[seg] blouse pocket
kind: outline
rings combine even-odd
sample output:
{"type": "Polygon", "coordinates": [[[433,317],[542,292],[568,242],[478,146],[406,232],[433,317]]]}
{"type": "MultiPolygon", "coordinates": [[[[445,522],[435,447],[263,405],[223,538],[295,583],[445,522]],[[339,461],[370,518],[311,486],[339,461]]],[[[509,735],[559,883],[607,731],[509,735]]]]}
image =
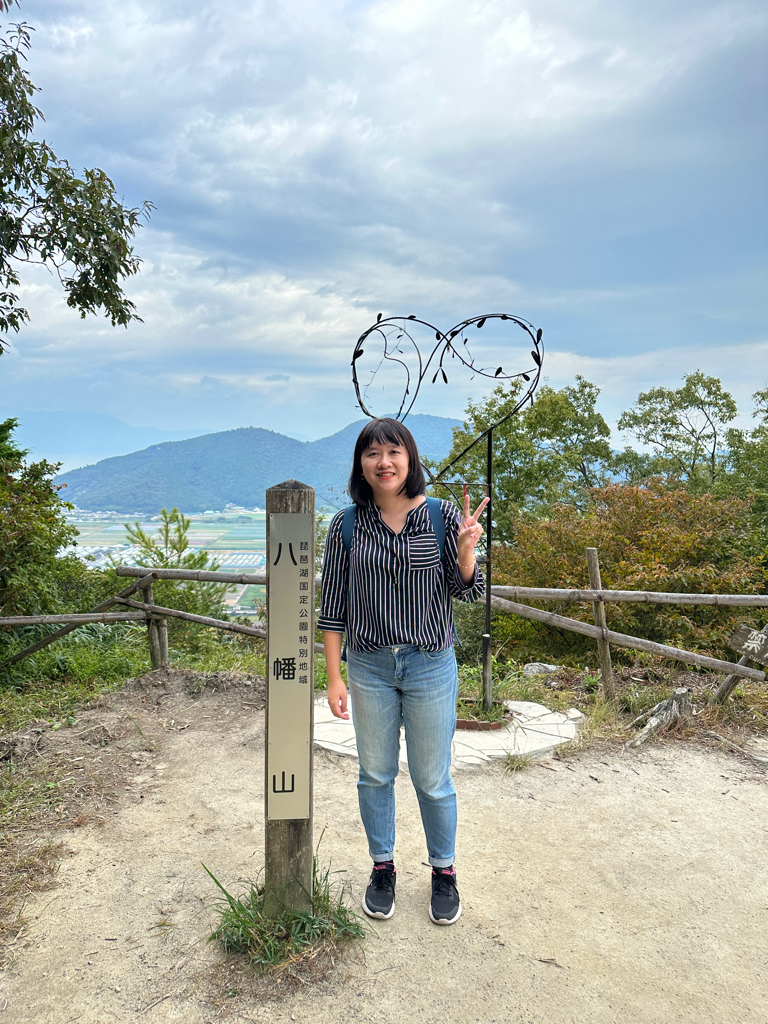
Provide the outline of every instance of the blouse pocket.
{"type": "Polygon", "coordinates": [[[440,554],[438,545],[434,534],[423,534],[409,537],[408,542],[409,569],[414,570],[422,570],[436,568],[440,563],[440,554]]]}

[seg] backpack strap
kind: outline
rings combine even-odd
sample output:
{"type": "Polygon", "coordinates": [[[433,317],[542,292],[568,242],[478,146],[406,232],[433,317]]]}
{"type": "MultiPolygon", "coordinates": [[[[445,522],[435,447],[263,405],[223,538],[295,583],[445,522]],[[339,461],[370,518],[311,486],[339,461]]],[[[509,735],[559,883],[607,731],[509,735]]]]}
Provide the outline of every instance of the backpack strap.
{"type": "MultiPolygon", "coordinates": [[[[432,497],[426,497],[426,503],[431,523],[438,544],[441,560],[444,553],[446,534],[445,521],[442,512],[439,499],[432,497]]],[[[353,504],[344,508],[342,523],[342,542],[348,556],[350,555],[357,510],[357,505],[353,504]]]]}
{"type": "Polygon", "coordinates": [[[442,512],[439,499],[432,497],[427,497],[426,500],[428,511],[432,525],[438,544],[441,560],[444,553],[446,533],[445,521],[442,512]]]}
{"type": "Polygon", "coordinates": [[[344,508],[342,523],[342,542],[348,556],[350,556],[353,533],[356,520],[357,504],[353,504],[344,508]]]}

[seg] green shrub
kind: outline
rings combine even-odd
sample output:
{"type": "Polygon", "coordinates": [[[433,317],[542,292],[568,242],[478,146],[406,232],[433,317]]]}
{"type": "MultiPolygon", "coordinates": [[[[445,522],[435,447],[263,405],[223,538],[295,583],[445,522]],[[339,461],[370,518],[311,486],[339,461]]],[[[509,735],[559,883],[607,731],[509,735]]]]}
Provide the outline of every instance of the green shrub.
{"type": "MultiPolygon", "coordinates": [[[[515,544],[502,547],[495,553],[494,583],[507,585],[575,589],[589,588],[585,547],[597,547],[604,589],[690,593],[765,593],[767,580],[747,500],[665,489],[658,483],[644,488],[615,485],[592,490],[590,507],[582,511],[568,505],[555,505],[545,520],[517,523],[515,544]]],[[[758,617],[747,609],[621,603],[605,605],[609,629],[720,657],[728,656],[727,640],[740,620],[757,624],[758,617]]],[[[501,613],[494,618],[494,645],[522,661],[536,656],[574,662],[595,660],[594,640],[501,613]]],[[[530,602],[576,619],[592,622],[592,606],[584,604],[556,605],[530,602]]]]}

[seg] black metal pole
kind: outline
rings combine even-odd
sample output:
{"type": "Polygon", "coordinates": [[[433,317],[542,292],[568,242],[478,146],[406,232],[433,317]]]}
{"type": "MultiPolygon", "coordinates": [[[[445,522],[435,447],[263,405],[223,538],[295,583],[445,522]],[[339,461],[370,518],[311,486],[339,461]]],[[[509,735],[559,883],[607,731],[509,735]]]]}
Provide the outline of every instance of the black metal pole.
{"type": "Polygon", "coordinates": [[[490,711],[492,704],[493,685],[492,676],[491,606],[492,559],[491,555],[493,515],[492,478],[493,470],[493,427],[487,434],[487,473],[486,486],[489,502],[486,508],[486,590],[485,617],[485,630],[483,636],[483,706],[486,711],[490,711]]]}

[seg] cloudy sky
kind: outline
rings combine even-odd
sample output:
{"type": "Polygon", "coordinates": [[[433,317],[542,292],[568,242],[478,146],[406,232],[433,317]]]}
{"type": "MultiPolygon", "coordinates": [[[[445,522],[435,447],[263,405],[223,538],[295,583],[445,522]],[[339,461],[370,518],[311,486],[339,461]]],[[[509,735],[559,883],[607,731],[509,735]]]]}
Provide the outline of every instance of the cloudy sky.
{"type": "MultiPolygon", "coordinates": [[[[749,419],[752,392],[768,381],[768,334],[765,327],[765,61],[768,9],[763,0],[279,0],[23,0],[18,16],[36,27],[29,65],[46,121],[40,132],[71,164],[104,167],[131,206],[149,198],[157,208],[136,241],[144,270],[127,288],[145,322],[125,330],[67,311],[59,290],[45,270],[26,274],[23,294],[33,319],[0,362],[1,403],[25,409],[109,412],[136,426],[218,429],[255,425],[314,439],[358,418],[349,365],[355,339],[377,316],[414,313],[441,327],[486,311],[509,311],[544,329],[546,378],[559,388],[580,373],[602,387],[601,408],[611,423],[649,386],[677,386],[686,371],[698,369],[722,378],[749,419]]],[[[447,386],[425,387],[415,411],[460,416],[469,395],[482,396],[481,383],[455,377],[447,386]]],[[[382,393],[376,413],[392,408],[394,398],[382,393]]]]}

